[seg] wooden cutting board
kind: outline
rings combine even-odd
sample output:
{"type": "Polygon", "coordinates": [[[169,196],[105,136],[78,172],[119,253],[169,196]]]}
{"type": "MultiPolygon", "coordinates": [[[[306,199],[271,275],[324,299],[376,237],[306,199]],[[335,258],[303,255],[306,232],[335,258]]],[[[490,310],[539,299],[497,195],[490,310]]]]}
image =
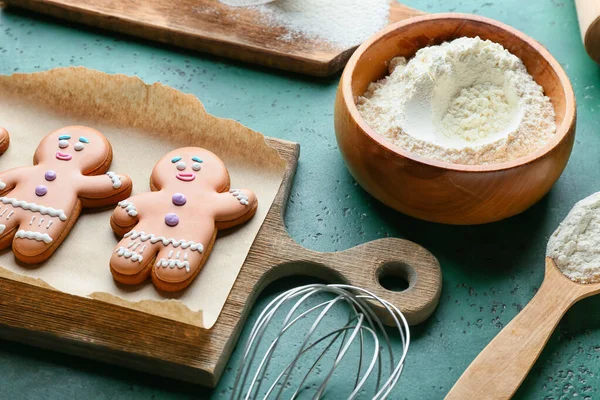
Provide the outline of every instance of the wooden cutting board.
{"type": "Polygon", "coordinates": [[[341,252],[321,253],[305,249],[291,239],[284,228],[283,217],[298,160],[299,144],[268,138],[267,143],[278,151],[287,163],[285,176],[275,200],[253,244],[219,318],[212,329],[207,330],[92,299],[72,295],[7,279],[0,277],[0,337],[25,343],[120,365],[152,373],[214,387],[218,382],[246,319],[258,295],[270,283],[279,278],[294,275],[310,276],[336,283],[347,283],[362,287],[398,306],[412,325],[428,318],[437,305],[441,290],[441,272],[437,259],[421,246],[405,240],[390,238],[376,240],[341,252]],[[388,291],[379,284],[379,278],[386,275],[399,276],[409,281],[409,288],[401,292],[388,291]]]}
{"type": "MultiPolygon", "coordinates": [[[[257,18],[257,12],[246,8],[226,6],[217,0],[179,0],[175,3],[162,0],[133,1],[129,0],[3,0],[9,5],[23,8],[75,22],[135,36],[159,42],[261,65],[316,76],[329,76],[342,69],[356,47],[334,49],[326,42],[296,38],[290,41],[278,39],[287,33],[286,28],[269,26],[257,18]]],[[[423,13],[392,0],[389,21],[393,23],[423,13]]]]}

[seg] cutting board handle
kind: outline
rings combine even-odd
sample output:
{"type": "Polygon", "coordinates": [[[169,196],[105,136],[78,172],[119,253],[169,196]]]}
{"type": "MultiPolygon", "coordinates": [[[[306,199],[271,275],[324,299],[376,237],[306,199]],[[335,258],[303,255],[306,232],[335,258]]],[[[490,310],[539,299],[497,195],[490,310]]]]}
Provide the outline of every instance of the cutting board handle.
{"type": "MultiPolygon", "coordinates": [[[[270,250],[276,251],[280,260],[266,270],[259,280],[261,288],[277,279],[288,276],[298,275],[315,277],[330,283],[342,283],[360,287],[390,302],[401,310],[410,325],[418,324],[428,318],[436,307],[440,297],[442,280],[440,266],[436,258],[424,248],[410,241],[393,238],[378,239],[343,251],[326,253],[312,251],[302,247],[288,237],[272,246],[270,250]],[[388,290],[381,285],[380,280],[387,277],[396,278],[407,282],[409,287],[401,291],[388,290]]],[[[374,305],[375,311],[382,311],[382,306],[374,305]]],[[[389,318],[383,322],[392,325],[393,319],[389,318]]]]}
{"type": "MultiPolygon", "coordinates": [[[[388,301],[400,309],[410,325],[421,323],[432,314],[438,303],[441,292],[442,282],[441,268],[438,261],[430,252],[420,245],[406,240],[394,238],[386,238],[373,241],[339,252],[327,254],[324,268],[331,268],[340,273],[343,281],[347,281],[351,285],[358,286],[388,301]],[[381,283],[386,279],[404,281],[408,284],[407,288],[401,291],[388,290],[381,283]]],[[[384,322],[391,325],[394,321],[390,318],[384,322]]],[[[389,315],[383,312],[383,316],[389,315]]]]}
{"type": "MultiPolygon", "coordinates": [[[[286,189],[280,191],[276,200],[271,207],[270,216],[263,224],[239,274],[228,301],[245,305],[241,322],[265,287],[277,279],[296,275],[314,277],[329,283],[348,284],[362,288],[398,307],[410,325],[414,325],[424,321],[432,314],[438,304],[442,285],[442,276],[439,262],[429,251],[417,244],[403,239],[391,238],[378,239],[340,252],[318,252],[304,248],[289,236],[284,223],[285,208],[296,167],[287,170],[282,186],[286,189]],[[381,285],[380,280],[387,277],[397,278],[408,282],[408,288],[402,291],[388,290],[381,285]]],[[[286,154],[295,163],[299,155],[299,147],[297,145],[286,154]]],[[[276,147],[278,142],[267,138],[267,143],[276,147]]],[[[373,304],[375,311],[383,311],[383,306],[373,304]]],[[[391,318],[382,322],[392,325],[391,318]]]]}

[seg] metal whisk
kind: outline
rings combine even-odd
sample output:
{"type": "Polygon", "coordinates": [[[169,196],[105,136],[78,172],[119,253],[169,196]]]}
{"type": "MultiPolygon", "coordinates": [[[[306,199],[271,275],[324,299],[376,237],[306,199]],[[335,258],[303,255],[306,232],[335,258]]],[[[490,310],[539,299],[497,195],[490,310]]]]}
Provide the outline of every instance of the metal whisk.
{"type": "MultiPolygon", "coordinates": [[[[398,308],[364,289],[348,285],[311,284],[292,289],[280,295],[270,302],[260,315],[253,328],[244,349],[242,361],[237,373],[231,399],[260,399],[305,398],[320,399],[336,379],[343,383],[342,388],[353,387],[347,398],[385,399],[400,378],[410,341],[410,334],[407,322],[398,308]],[[402,351],[395,354],[386,330],[369,303],[381,305],[385,313],[389,314],[400,335],[402,351]],[[344,374],[337,368],[344,363],[356,362],[356,376],[347,383],[348,373],[344,374]],[[334,321],[341,313],[332,311],[337,307],[341,307],[348,312],[348,319],[334,321]],[[323,301],[323,294],[327,295],[330,299],[323,301]],[[285,352],[276,352],[283,347],[285,352]],[[371,357],[365,357],[370,351],[371,357]]],[[[338,388],[332,398],[340,399],[344,396],[338,388]]]]}

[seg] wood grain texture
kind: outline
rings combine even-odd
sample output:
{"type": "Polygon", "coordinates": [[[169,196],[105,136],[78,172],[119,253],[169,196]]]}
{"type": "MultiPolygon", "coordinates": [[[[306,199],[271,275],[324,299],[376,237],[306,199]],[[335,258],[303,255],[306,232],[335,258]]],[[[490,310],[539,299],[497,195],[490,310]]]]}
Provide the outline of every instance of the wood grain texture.
{"type": "Polygon", "coordinates": [[[441,290],[441,272],[437,260],[425,249],[411,242],[398,239],[381,239],[337,253],[320,253],[305,249],[290,238],[284,227],[283,218],[299,155],[299,144],[268,138],[267,143],[276,149],[287,162],[285,177],[274,202],[255,240],[218,320],[212,329],[207,330],[94,300],[0,278],[0,337],[112,363],[152,373],[214,387],[220,378],[250,310],[261,291],[274,280],[291,275],[313,276],[333,283],[348,283],[362,287],[398,306],[404,313],[410,325],[421,322],[432,313],[438,302],[441,290]],[[387,291],[377,282],[380,274],[400,275],[410,282],[409,288],[402,292],[387,291]]]}
{"type": "Polygon", "coordinates": [[[470,365],[447,395],[446,400],[480,399],[508,399],[512,397],[537,359],[561,318],[573,304],[582,299],[600,292],[600,284],[578,284],[565,277],[559,270],[552,259],[546,258],[545,278],[537,293],[531,301],[486,347],[470,365]]]}
{"type": "MultiPolygon", "coordinates": [[[[97,27],[163,43],[265,66],[315,76],[328,76],[342,70],[355,48],[336,48],[324,41],[296,37],[292,40],[280,40],[289,32],[283,27],[273,27],[264,22],[257,11],[241,7],[234,8],[225,5],[216,0],[178,0],[176,7],[170,1],[156,0],[133,1],[121,0],[5,0],[8,5],[15,6],[74,22],[97,27]]],[[[391,0],[390,22],[394,22],[422,13],[391,0]]]]}
{"type": "Polygon", "coordinates": [[[582,39],[586,50],[588,54],[596,63],[600,63],[600,3],[596,0],[575,0],[575,2],[582,39]]]}
{"type": "Polygon", "coordinates": [[[451,224],[478,224],[500,220],[524,211],[543,197],[562,173],[570,155],[574,141],[576,114],[574,94],[569,80],[560,65],[542,45],[515,29],[490,19],[466,14],[449,13],[416,17],[390,26],[367,41],[355,52],[344,71],[338,89],[335,107],[335,129],[340,150],[352,175],[369,193],[387,205],[406,214],[425,220],[451,224]],[[395,56],[411,57],[422,47],[439,44],[463,36],[477,36],[499,43],[522,60],[529,72],[551,100],[556,114],[557,132],[545,147],[530,155],[514,161],[492,165],[461,165],[426,159],[395,146],[373,131],[360,116],[356,107],[356,98],[364,93],[369,84],[387,75],[388,62],[395,56]]]}

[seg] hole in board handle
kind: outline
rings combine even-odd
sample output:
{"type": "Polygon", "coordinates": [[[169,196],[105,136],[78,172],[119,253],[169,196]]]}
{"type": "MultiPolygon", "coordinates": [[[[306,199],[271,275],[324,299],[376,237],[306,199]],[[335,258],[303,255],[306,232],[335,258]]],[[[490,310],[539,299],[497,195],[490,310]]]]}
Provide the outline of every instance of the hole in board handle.
{"type": "Polygon", "coordinates": [[[416,273],[413,268],[403,262],[391,261],[392,262],[387,262],[381,265],[377,271],[377,279],[380,285],[387,290],[397,292],[401,292],[409,288],[414,282],[416,278],[416,273]]]}

